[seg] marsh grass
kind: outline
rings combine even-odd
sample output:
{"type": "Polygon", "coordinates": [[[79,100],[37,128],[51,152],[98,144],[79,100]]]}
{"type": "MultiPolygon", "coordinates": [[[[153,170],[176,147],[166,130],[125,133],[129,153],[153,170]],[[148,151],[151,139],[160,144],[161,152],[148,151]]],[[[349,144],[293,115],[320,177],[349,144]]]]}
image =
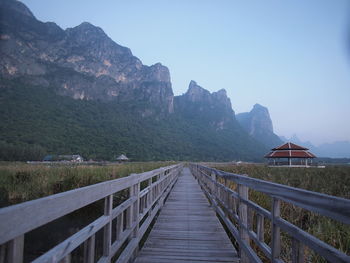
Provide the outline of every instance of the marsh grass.
{"type": "MultiPolygon", "coordinates": [[[[0,166],[0,207],[7,206],[78,188],[109,180],[115,179],[130,175],[132,173],[139,173],[174,164],[173,162],[154,162],[132,163],[101,165],[91,165],[53,164],[34,164],[2,162],[0,166]]],[[[99,217],[103,214],[104,200],[99,200],[31,231],[25,234],[24,255],[24,262],[31,262],[36,258],[81,229],[99,217]]],[[[113,207],[117,206],[129,197],[129,191],[126,189],[113,194],[113,207]]],[[[96,255],[102,256],[102,234],[100,229],[96,236],[96,255]]],[[[72,262],[81,262],[82,246],[73,253],[72,262]]],[[[146,186],[142,184],[141,188],[146,186]]]]}
{"type": "Polygon", "coordinates": [[[170,162],[153,162],[131,163],[116,164],[100,166],[101,165],[53,164],[29,164],[17,162],[2,162],[0,165],[0,207],[8,206],[22,202],[31,200],[85,186],[130,175],[132,173],[140,173],[168,165],[175,164],[170,162]]]}
{"type": "MultiPolygon", "coordinates": [[[[281,168],[269,167],[261,165],[221,165],[213,168],[237,174],[246,174],[251,177],[299,188],[344,198],[350,199],[350,167],[344,166],[331,166],[323,169],[313,168],[281,168]]],[[[281,202],[281,217],[325,242],[349,255],[350,253],[350,226],[284,202],[281,202]]],[[[248,198],[268,210],[271,210],[271,198],[264,194],[250,189],[248,198]]],[[[282,257],[285,262],[290,262],[291,243],[290,239],[286,233],[281,232],[282,242],[282,257]]],[[[305,252],[306,262],[327,262],[315,253],[306,247],[305,252]]],[[[271,239],[270,232],[270,221],[265,220],[265,240],[268,245],[271,239]]],[[[231,182],[230,187],[236,191],[236,185],[231,182]]]]}

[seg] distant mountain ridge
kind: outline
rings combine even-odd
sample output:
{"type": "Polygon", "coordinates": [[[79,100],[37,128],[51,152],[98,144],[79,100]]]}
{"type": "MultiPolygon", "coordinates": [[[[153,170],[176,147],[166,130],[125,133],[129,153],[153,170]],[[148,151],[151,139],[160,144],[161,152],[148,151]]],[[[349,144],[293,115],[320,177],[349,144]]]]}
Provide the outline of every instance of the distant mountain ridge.
{"type": "Polygon", "coordinates": [[[211,93],[192,81],[187,92],[181,96],[174,96],[171,85],[169,69],[159,63],[151,66],[146,66],[126,48],[115,43],[99,28],[85,22],[76,27],[63,30],[52,22],[45,23],[38,21],[23,3],[13,0],[2,0],[0,4],[0,26],[2,30],[0,38],[0,115],[2,122],[0,129],[0,159],[18,160],[37,159],[42,153],[63,154],[80,154],[86,158],[110,159],[124,152],[133,160],[206,160],[210,161],[251,160],[261,160],[268,148],[253,138],[238,124],[225,90],[211,93]]]}
{"type": "Polygon", "coordinates": [[[350,142],[348,141],[338,141],[331,143],[325,143],[318,146],[313,145],[311,142],[307,141],[305,142],[301,140],[294,134],[290,139],[286,139],[285,137],[280,138],[285,141],[291,141],[301,145],[310,149],[310,151],[314,153],[317,157],[336,158],[350,158],[350,142]]]}

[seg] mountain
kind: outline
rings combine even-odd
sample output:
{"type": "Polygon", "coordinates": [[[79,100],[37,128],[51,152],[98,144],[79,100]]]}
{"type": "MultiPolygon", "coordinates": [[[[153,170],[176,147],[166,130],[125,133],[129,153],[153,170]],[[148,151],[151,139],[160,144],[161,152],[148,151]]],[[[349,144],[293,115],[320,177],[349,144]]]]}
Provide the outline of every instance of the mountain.
{"type": "Polygon", "coordinates": [[[234,118],[234,114],[230,100],[227,96],[226,90],[222,89],[217,92],[211,93],[200,86],[196,82],[192,80],[189,85],[188,90],[184,95],[175,98],[175,110],[182,113],[183,116],[194,119],[205,120],[206,124],[218,131],[223,130],[236,121],[234,118]]]}
{"type": "Polygon", "coordinates": [[[255,140],[244,131],[235,119],[230,100],[227,96],[226,91],[222,89],[217,92],[211,93],[200,86],[195,81],[191,81],[189,85],[188,90],[184,95],[174,97],[174,111],[183,121],[189,129],[186,137],[191,138],[188,142],[190,146],[194,141],[197,148],[198,146],[201,152],[207,150],[203,148],[210,146],[210,151],[208,155],[212,154],[219,157],[223,160],[229,160],[223,156],[232,156],[230,160],[239,159],[261,161],[264,154],[267,150],[265,146],[255,140]]]}
{"type": "Polygon", "coordinates": [[[26,6],[20,2],[12,0],[5,0],[0,3],[1,13],[1,48],[0,52],[1,58],[0,71],[2,76],[11,79],[22,77],[30,84],[50,87],[54,87],[56,94],[69,96],[75,99],[126,102],[135,104],[141,101],[146,104],[142,113],[147,115],[153,113],[155,104],[159,109],[167,113],[173,112],[173,94],[171,86],[169,70],[159,63],[149,67],[142,64],[140,60],[134,56],[130,50],[115,43],[104,33],[102,29],[85,22],[76,27],[63,30],[52,22],[44,23],[37,20],[26,6]]]}
{"type": "Polygon", "coordinates": [[[273,132],[273,128],[272,121],[270,117],[268,109],[256,103],[253,108],[250,112],[240,113],[236,115],[236,119],[245,130],[254,138],[269,148],[272,148],[282,144],[282,140],[273,132]]]}
{"type": "Polygon", "coordinates": [[[45,154],[80,154],[86,158],[101,159],[111,159],[123,153],[133,160],[180,160],[227,161],[236,159],[247,160],[261,160],[267,148],[246,133],[238,124],[225,90],[211,93],[192,81],[187,92],[183,96],[173,96],[169,69],[159,63],[151,66],[144,65],[129,49],[114,42],[99,28],[85,22],[76,27],[63,30],[52,22],[39,22],[25,5],[15,0],[2,0],[0,4],[0,48],[0,117],[2,121],[0,128],[0,160],[38,160],[45,154]]]}

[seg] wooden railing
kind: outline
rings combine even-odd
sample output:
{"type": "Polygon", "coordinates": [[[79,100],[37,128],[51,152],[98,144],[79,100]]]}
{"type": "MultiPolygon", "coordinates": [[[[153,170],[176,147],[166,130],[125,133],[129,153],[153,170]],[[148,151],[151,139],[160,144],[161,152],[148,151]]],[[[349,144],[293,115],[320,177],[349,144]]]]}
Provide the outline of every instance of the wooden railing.
{"type": "Polygon", "coordinates": [[[333,219],[345,224],[350,224],[350,200],[327,195],[251,178],[247,176],[228,173],[211,168],[195,164],[190,165],[192,174],[195,176],[217,213],[224,223],[229,231],[238,243],[241,260],[242,263],[251,262],[263,262],[251,246],[251,242],[260,249],[271,262],[284,262],[281,258],[281,230],[289,235],[292,241],[291,256],[291,262],[296,263],[305,262],[304,251],[305,246],[309,248],[329,262],[335,262],[350,263],[350,257],[333,247],[320,240],[280,217],[280,211],[281,201],[297,206],[333,219]],[[248,189],[252,189],[256,191],[264,193],[272,198],[272,206],[270,212],[248,199],[248,189]],[[267,219],[271,221],[271,243],[269,246],[264,239],[264,220],[267,219]],[[227,186],[231,181],[237,185],[237,191],[232,190],[227,186]],[[252,222],[254,217],[256,223],[252,222]]]}
{"type": "Polygon", "coordinates": [[[162,206],[176,180],[183,165],[179,164],[139,174],[131,174],[130,176],[93,185],[12,206],[0,209],[0,262],[23,262],[24,235],[28,232],[85,206],[104,199],[104,214],[93,222],[82,229],[38,258],[33,262],[70,262],[72,252],[80,246],[84,246],[83,262],[111,262],[112,257],[118,257],[116,262],[127,262],[133,258],[138,249],[139,243],[158,211],[162,206]],[[96,258],[95,251],[95,240],[96,232],[103,231],[103,254],[100,258],[96,258]],[[113,195],[127,188],[129,192],[128,198],[113,209],[113,195]],[[146,187],[140,191],[141,182],[146,187]]]}

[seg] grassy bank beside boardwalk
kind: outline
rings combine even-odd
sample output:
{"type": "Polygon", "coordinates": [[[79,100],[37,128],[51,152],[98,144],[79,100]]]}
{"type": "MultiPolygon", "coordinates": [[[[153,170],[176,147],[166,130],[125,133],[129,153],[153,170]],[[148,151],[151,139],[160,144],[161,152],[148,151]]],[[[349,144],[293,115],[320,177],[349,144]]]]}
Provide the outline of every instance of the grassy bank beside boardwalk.
{"type": "Polygon", "coordinates": [[[152,170],[157,168],[174,164],[174,162],[145,162],[116,164],[110,163],[106,165],[62,164],[57,163],[37,164],[30,164],[18,162],[0,162],[0,207],[16,204],[22,202],[31,200],[89,185],[126,176],[132,173],[140,173],[152,170]]]}
{"type": "MultiPolygon", "coordinates": [[[[264,180],[326,194],[344,198],[350,199],[350,166],[328,166],[324,169],[316,168],[291,168],[285,167],[281,168],[273,167],[268,167],[264,165],[253,165],[249,164],[243,165],[221,164],[213,164],[212,167],[221,170],[237,174],[246,174],[251,177],[264,180]]],[[[349,255],[350,255],[350,225],[346,225],[289,204],[282,201],[281,206],[281,216],[285,219],[307,232],[349,255]]],[[[266,209],[271,210],[271,198],[264,194],[250,189],[248,198],[266,209]]],[[[290,256],[291,252],[292,242],[286,233],[282,232],[282,237],[283,247],[282,254],[285,262],[291,262],[290,256]]],[[[311,251],[306,249],[306,262],[327,262],[318,256],[311,251]]],[[[265,219],[265,239],[269,245],[271,238],[270,232],[271,230],[270,222],[265,219]]],[[[235,190],[237,185],[233,184],[229,186],[235,190]]],[[[270,262],[266,258],[264,262],[270,262]]]]}
{"type": "Polygon", "coordinates": [[[299,167],[295,168],[283,167],[269,167],[265,165],[244,164],[240,165],[233,165],[229,163],[223,163],[211,166],[217,169],[237,174],[246,174],[251,177],[259,179],[273,182],[303,189],[340,197],[350,199],[350,166],[327,166],[324,168],[305,168],[299,167]]]}

